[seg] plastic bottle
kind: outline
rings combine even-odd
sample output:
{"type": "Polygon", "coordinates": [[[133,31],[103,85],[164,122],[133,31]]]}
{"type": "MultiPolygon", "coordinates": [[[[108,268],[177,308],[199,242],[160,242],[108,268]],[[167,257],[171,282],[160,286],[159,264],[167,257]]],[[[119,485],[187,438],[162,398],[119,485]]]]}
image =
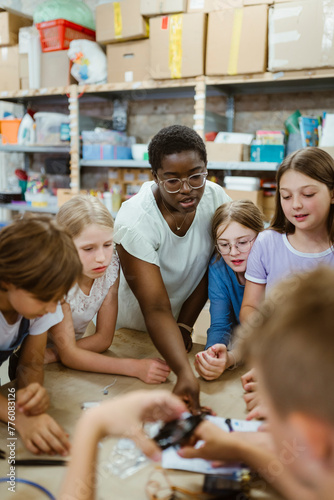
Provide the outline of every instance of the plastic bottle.
{"type": "Polygon", "coordinates": [[[31,145],[36,143],[36,136],[35,123],[33,119],[29,113],[26,113],[23,117],[19,127],[18,134],[18,144],[23,145],[31,145]]]}

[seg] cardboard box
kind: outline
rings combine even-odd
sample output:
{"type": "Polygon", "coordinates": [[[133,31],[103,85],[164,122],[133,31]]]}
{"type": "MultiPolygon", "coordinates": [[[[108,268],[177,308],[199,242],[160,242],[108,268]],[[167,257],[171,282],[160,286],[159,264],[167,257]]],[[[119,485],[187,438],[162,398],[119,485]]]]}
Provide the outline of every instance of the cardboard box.
{"type": "MultiPolygon", "coordinates": [[[[62,206],[65,202],[69,201],[73,196],[77,196],[75,195],[79,193],[73,193],[70,189],[62,188],[58,188],[57,191],[57,203],[58,207],[62,206]]],[[[80,190],[80,194],[87,194],[87,191],[83,190],[80,190]]]]}
{"type": "Polygon", "coordinates": [[[136,82],[150,80],[150,46],[148,38],[131,42],[127,42],[115,44],[111,44],[107,46],[107,54],[108,82],[110,83],[125,82],[136,82]]]}
{"type": "Polygon", "coordinates": [[[146,16],[152,16],[164,14],[181,13],[186,11],[187,4],[187,0],[140,0],[140,11],[141,15],[146,16]]]}
{"type": "Polygon", "coordinates": [[[34,23],[31,17],[18,12],[11,9],[4,8],[0,8],[0,46],[14,45],[18,44],[18,34],[21,27],[31,26],[34,23]]]}
{"type": "Polygon", "coordinates": [[[277,162],[279,163],[283,161],[285,152],[285,145],[251,145],[250,155],[252,162],[277,162]]]}
{"type": "Polygon", "coordinates": [[[268,9],[267,5],[259,5],[257,6],[247,7],[240,9],[227,9],[217,12],[209,12],[206,57],[206,75],[228,75],[257,73],[266,71],[267,63],[267,43],[268,9]]]}
{"type": "Polygon", "coordinates": [[[219,11],[228,8],[228,9],[235,8],[242,8],[243,6],[244,0],[188,0],[187,8],[187,12],[192,13],[198,13],[200,12],[207,13],[215,11],[219,11]]]}
{"type": "Polygon", "coordinates": [[[333,30],[328,28],[328,15],[326,2],[315,0],[302,0],[293,2],[276,4],[270,9],[269,16],[269,71],[286,70],[295,70],[313,68],[330,67],[334,66],[333,34],[333,30]]]}
{"type": "Polygon", "coordinates": [[[67,55],[67,49],[62,51],[47,52],[41,54],[41,86],[42,88],[66,86],[77,82],[70,74],[70,65],[71,63],[67,55]]]}
{"type": "Polygon", "coordinates": [[[18,45],[14,46],[0,47],[0,91],[10,90],[11,91],[20,90],[19,58],[18,45]]]}
{"type": "Polygon", "coordinates": [[[96,6],[96,41],[103,44],[113,43],[133,39],[147,38],[149,36],[148,21],[144,19],[140,12],[140,0],[122,0],[118,2],[104,3],[96,6]]]}
{"type": "Polygon", "coordinates": [[[243,161],[243,157],[244,145],[242,144],[230,144],[210,142],[206,142],[206,146],[208,161],[211,162],[235,161],[240,162],[238,161],[243,161]]]}
{"type": "Polygon", "coordinates": [[[196,14],[180,14],[169,16],[150,18],[150,72],[153,79],[183,78],[203,75],[204,71],[204,65],[206,34],[206,15],[201,13],[196,14]]]}
{"type": "Polygon", "coordinates": [[[233,200],[249,200],[253,202],[256,206],[262,210],[263,197],[263,193],[262,190],[253,191],[233,190],[225,188],[224,189],[224,190],[229,197],[233,200]]]}
{"type": "Polygon", "coordinates": [[[324,147],[320,147],[319,149],[321,149],[325,151],[333,158],[334,158],[334,146],[328,146],[324,147]]]}

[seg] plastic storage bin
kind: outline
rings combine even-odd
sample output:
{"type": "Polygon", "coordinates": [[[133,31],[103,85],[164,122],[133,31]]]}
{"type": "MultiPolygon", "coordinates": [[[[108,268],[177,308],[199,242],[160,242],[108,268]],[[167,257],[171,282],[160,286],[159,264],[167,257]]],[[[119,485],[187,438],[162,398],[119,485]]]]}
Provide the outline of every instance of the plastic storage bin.
{"type": "Polygon", "coordinates": [[[37,144],[44,145],[46,144],[51,145],[55,145],[62,144],[60,133],[62,124],[69,123],[69,116],[65,114],[60,113],[48,112],[36,112],[34,117],[36,124],[36,138],[37,144]]]}
{"type": "Polygon", "coordinates": [[[77,39],[87,39],[95,42],[95,31],[85,27],[63,19],[57,19],[52,21],[46,21],[41,23],[37,23],[36,26],[40,34],[42,51],[47,52],[68,49],[71,41],[77,39]]]}

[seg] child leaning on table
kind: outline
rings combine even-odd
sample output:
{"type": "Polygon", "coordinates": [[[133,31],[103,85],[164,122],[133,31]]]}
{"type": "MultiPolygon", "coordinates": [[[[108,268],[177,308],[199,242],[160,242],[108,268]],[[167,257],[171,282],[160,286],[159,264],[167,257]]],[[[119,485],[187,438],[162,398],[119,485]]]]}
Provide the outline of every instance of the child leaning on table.
{"type": "Polygon", "coordinates": [[[200,425],[195,432],[197,439],[205,442],[200,448],[186,447],[180,451],[181,456],[188,458],[200,457],[212,460],[232,460],[246,463],[258,472],[287,498],[297,500],[332,500],[334,488],[334,392],[330,388],[330,381],[334,380],[334,270],[325,266],[310,272],[296,275],[275,287],[254,317],[254,322],[243,325],[240,333],[244,339],[245,355],[256,370],[260,397],[266,406],[269,427],[275,446],[275,453],[263,450],[256,444],[257,432],[253,436],[253,443],[237,432],[227,434],[208,422],[200,425]]]}
{"type": "Polygon", "coordinates": [[[57,215],[57,222],[69,232],[78,251],[83,268],[78,281],[69,292],[65,301],[62,306],[64,317],[63,321],[50,329],[49,336],[50,346],[46,352],[46,362],[51,362],[60,359],[63,364],[71,368],[85,371],[118,374],[136,377],[147,383],[164,383],[170,372],[166,362],[160,359],[120,359],[99,354],[108,349],[112,342],[114,334],[118,308],[119,260],[113,246],[113,233],[114,221],[108,210],[99,199],[86,195],[79,195],[74,197],[62,206],[57,215]],[[97,313],[95,334],[83,338],[87,326],[97,313]]]}
{"type": "Polygon", "coordinates": [[[48,329],[62,320],[63,316],[59,303],[73,285],[81,271],[81,264],[75,247],[70,236],[47,216],[30,216],[15,221],[0,231],[0,365],[10,357],[9,374],[11,379],[16,378],[16,390],[9,389],[8,398],[0,394],[0,420],[7,422],[19,433],[26,447],[33,453],[68,454],[69,444],[66,434],[50,416],[45,413],[49,403],[47,392],[43,386],[43,361],[48,329]],[[9,417],[8,408],[16,406],[15,419],[9,417]]]}
{"type": "Polygon", "coordinates": [[[195,370],[206,380],[215,380],[228,368],[235,365],[236,359],[232,350],[227,350],[231,340],[233,328],[239,324],[239,314],[245,287],[245,275],[247,260],[253,244],[257,236],[264,228],[263,214],[251,201],[245,200],[226,202],[216,210],[212,220],[212,235],[216,251],[209,264],[209,279],[208,292],[210,303],[210,312],[211,320],[207,335],[205,350],[197,354],[195,360],[195,370]]]}

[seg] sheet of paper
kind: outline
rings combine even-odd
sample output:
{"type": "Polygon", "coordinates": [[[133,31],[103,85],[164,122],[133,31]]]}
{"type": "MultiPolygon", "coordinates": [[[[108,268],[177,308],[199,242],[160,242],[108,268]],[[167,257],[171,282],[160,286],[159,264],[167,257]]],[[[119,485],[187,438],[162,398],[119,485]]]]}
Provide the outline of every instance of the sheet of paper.
{"type": "MultiPolygon", "coordinates": [[[[241,469],[239,464],[232,464],[227,467],[212,467],[211,462],[206,460],[197,458],[195,459],[186,459],[179,456],[176,449],[171,447],[163,451],[162,456],[162,467],[168,469],[174,469],[209,474],[230,474],[241,469]]],[[[232,430],[246,432],[256,432],[261,424],[261,422],[255,421],[250,421],[231,419],[232,430]]],[[[225,418],[210,416],[206,418],[222,429],[228,432],[229,428],[225,422],[225,418]]]]}

